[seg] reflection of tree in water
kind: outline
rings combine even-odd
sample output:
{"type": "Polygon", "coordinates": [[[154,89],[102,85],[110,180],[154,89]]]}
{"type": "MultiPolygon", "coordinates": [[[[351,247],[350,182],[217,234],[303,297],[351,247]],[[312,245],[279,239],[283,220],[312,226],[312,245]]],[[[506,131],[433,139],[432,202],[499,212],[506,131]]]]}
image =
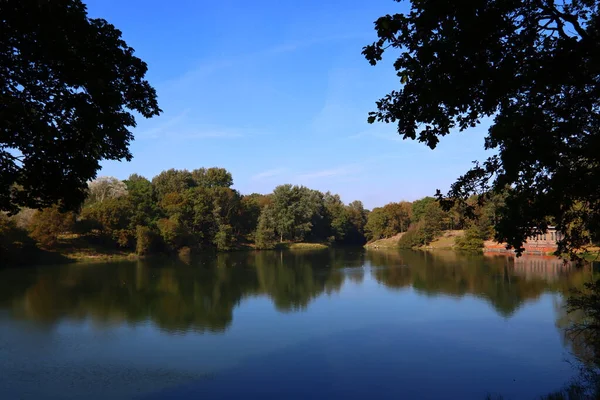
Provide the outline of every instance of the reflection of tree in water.
{"type": "Polygon", "coordinates": [[[566,310],[565,300],[561,298],[559,299],[555,299],[554,306],[557,317],[556,322],[556,326],[561,334],[563,343],[578,360],[587,365],[593,364],[596,361],[594,348],[590,346],[590,343],[585,333],[575,333],[570,331],[569,328],[576,324],[580,323],[585,317],[584,313],[581,310],[569,313],[566,310]]]}
{"type": "MultiPolygon", "coordinates": [[[[324,292],[330,292],[341,288],[342,283],[340,274],[332,274],[327,265],[328,258],[307,254],[283,253],[262,252],[257,254],[255,259],[258,279],[262,293],[269,295],[273,300],[278,310],[284,311],[301,309],[306,308],[311,300],[319,296],[324,292]]],[[[326,251],[322,254],[327,255],[326,251]]]]}
{"type": "Polygon", "coordinates": [[[490,302],[497,312],[504,316],[511,316],[525,301],[538,298],[545,291],[562,291],[583,279],[585,269],[570,271],[564,278],[549,282],[545,277],[526,276],[516,273],[513,260],[506,257],[491,257],[480,255],[464,255],[454,252],[369,252],[368,257],[374,269],[374,276],[378,281],[391,288],[404,288],[411,287],[421,293],[428,295],[444,295],[460,297],[470,295],[485,299],[490,302]],[[394,266],[386,268],[377,267],[394,266]]]}
{"type": "MultiPolygon", "coordinates": [[[[568,297],[564,297],[556,300],[554,305],[557,316],[556,325],[562,335],[564,344],[570,349],[572,353],[581,363],[594,371],[596,383],[600,385],[600,282],[597,275],[588,274],[588,282],[571,290],[568,297]]],[[[600,386],[596,389],[600,390],[600,386]]]]}
{"type": "MultiPolygon", "coordinates": [[[[133,262],[79,265],[0,271],[0,308],[12,310],[14,316],[50,324],[63,319],[92,321],[98,324],[151,322],[168,331],[224,331],[232,322],[234,308],[246,297],[262,295],[270,297],[279,311],[303,310],[318,296],[339,291],[346,280],[362,282],[365,272],[364,265],[371,265],[373,277],[388,287],[395,288],[411,287],[426,295],[442,294],[456,296],[471,294],[488,300],[501,315],[509,315],[528,299],[536,298],[545,290],[561,290],[570,284],[561,279],[550,284],[542,279],[529,279],[516,275],[505,258],[463,257],[455,254],[410,252],[365,252],[361,250],[335,250],[311,252],[264,252],[222,253],[211,256],[193,257],[185,262],[164,259],[133,262]]],[[[569,280],[579,280],[577,272],[569,275],[569,280]]]]}
{"type": "MultiPolygon", "coordinates": [[[[135,262],[63,266],[39,269],[31,279],[2,279],[2,282],[21,282],[6,288],[0,282],[0,306],[12,309],[14,315],[44,323],[53,323],[63,318],[79,320],[87,319],[103,324],[128,322],[133,323],[150,320],[165,330],[223,331],[230,325],[234,308],[245,297],[255,295],[268,295],[279,310],[298,310],[306,307],[311,300],[323,294],[339,291],[345,276],[335,270],[345,265],[340,252],[296,253],[284,252],[258,252],[254,253],[227,253],[193,259],[189,264],[171,260],[156,261],[150,260],[135,262]]],[[[24,271],[1,271],[6,274],[24,271]]]]}

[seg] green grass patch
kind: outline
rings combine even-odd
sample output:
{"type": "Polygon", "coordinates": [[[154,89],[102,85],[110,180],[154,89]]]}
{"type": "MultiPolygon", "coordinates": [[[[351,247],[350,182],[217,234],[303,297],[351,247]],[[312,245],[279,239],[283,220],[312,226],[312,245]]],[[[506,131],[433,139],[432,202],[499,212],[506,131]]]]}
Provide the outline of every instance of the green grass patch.
{"type": "Polygon", "coordinates": [[[330,246],[320,243],[304,243],[280,243],[275,246],[276,249],[289,250],[321,250],[326,249],[330,246]]]}

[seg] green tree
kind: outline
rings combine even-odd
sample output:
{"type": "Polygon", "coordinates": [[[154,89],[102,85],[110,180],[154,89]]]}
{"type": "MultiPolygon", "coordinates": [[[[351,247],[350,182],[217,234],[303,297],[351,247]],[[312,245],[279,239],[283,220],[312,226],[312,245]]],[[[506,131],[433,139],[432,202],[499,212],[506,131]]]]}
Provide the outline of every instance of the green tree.
{"type": "Polygon", "coordinates": [[[341,199],[339,195],[328,192],[324,194],[324,205],[327,215],[327,221],[329,230],[335,242],[340,243],[344,242],[352,227],[348,211],[341,199]]]}
{"type": "Polygon", "coordinates": [[[146,255],[150,254],[154,252],[158,249],[159,245],[159,234],[149,227],[148,226],[138,225],[136,228],[136,254],[141,255],[146,255]]]}
{"type": "Polygon", "coordinates": [[[416,222],[420,221],[424,217],[427,207],[431,204],[436,202],[435,198],[427,196],[421,199],[417,200],[412,203],[412,220],[416,222]]]}
{"type": "Polygon", "coordinates": [[[75,222],[75,215],[71,212],[61,212],[60,207],[54,206],[37,211],[33,216],[29,227],[30,231],[30,236],[45,247],[52,247],[56,245],[59,235],[65,233],[69,232],[73,229],[75,222]]]}
{"type": "Polygon", "coordinates": [[[49,1],[24,0],[0,2],[3,30],[0,52],[0,159],[0,209],[16,213],[20,207],[40,208],[60,204],[65,209],[76,210],[86,197],[87,182],[95,177],[102,160],[130,160],[132,156],[128,148],[133,136],[129,128],[137,125],[132,110],[147,118],[160,114],[155,91],[144,78],[147,71],[147,64],[133,55],[134,51],[121,37],[121,32],[105,20],[89,18],[84,4],[79,0],[49,1]]]}
{"type": "Polygon", "coordinates": [[[163,218],[158,221],[157,224],[161,237],[168,251],[173,252],[178,250],[185,246],[189,245],[191,241],[191,235],[186,226],[183,224],[178,216],[172,216],[169,218],[163,218]]]}
{"type": "Polygon", "coordinates": [[[130,223],[133,227],[137,227],[138,225],[147,226],[153,226],[159,215],[160,210],[156,201],[152,184],[148,179],[136,174],[132,174],[124,183],[126,184],[128,195],[128,199],[131,205],[132,213],[130,223]]]}
{"type": "Polygon", "coordinates": [[[482,251],[484,246],[484,242],[487,238],[487,233],[481,229],[478,225],[474,224],[465,230],[463,236],[457,236],[455,240],[455,245],[457,249],[465,251],[482,251]]]}
{"type": "Polygon", "coordinates": [[[257,227],[262,208],[261,202],[265,196],[261,194],[254,193],[252,194],[242,196],[240,200],[240,207],[236,225],[239,226],[239,230],[242,235],[252,235],[257,227]]]}
{"type": "Polygon", "coordinates": [[[275,223],[272,210],[268,205],[262,211],[258,220],[258,225],[255,234],[255,244],[258,249],[270,249],[274,248],[277,240],[275,228],[275,223]]]}
{"type": "Polygon", "coordinates": [[[447,214],[433,198],[424,198],[413,203],[413,218],[419,217],[409,228],[403,236],[399,240],[399,247],[404,248],[412,248],[427,245],[437,237],[442,231],[447,214]],[[415,205],[417,205],[417,212],[415,212],[415,205]]]}
{"type": "Polygon", "coordinates": [[[233,185],[233,179],[231,173],[223,168],[214,167],[210,168],[202,168],[191,171],[192,178],[196,185],[211,188],[217,187],[228,188],[233,185]]]}
{"type": "Polygon", "coordinates": [[[169,169],[160,173],[152,179],[152,184],[157,197],[160,200],[169,193],[181,193],[190,188],[196,186],[195,182],[190,172],[186,170],[169,169]]]}
{"type": "Polygon", "coordinates": [[[326,207],[326,195],[319,191],[302,187],[300,188],[301,196],[301,204],[296,204],[297,221],[296,223],[293,240],[303,240],[311,242],[322,242],[326,241],[331,242],[335,240],[334,228],[332,227],[333,217],[328,211],[326,207]]]}
{"type": "Polygon", "coordinates": [[[18,226],[14,218],[10,218],[5,214],[0,212],[0,261],[0,266],[24,264],[35,260],[35,256],[38,249],[33,240],[28,234],[27,230],[18,226]]]}
{"type": "Polygon", "coordinates": [[[368,217],[367,218],[368,213],[365,209],[361,201],[355,200],[346,207],[350,224],[350,229],[345,238],[346,243],[361,245],[365,243],[365,227],[368,217]]]}
{"type": "Polygon", "coordinates": [[[381,207],[375,207],[368,215],[366,224],[364,228],[366,236],[368,240],[377,240],[385,237],[386,228],[388,224],[388,215],[386,211],[381,207]]]}
{"type": "Polygon", "coordinates": [[[232,248],[234,240],[233,235],[233,231],[231,226],[226,224],[220,224],[216,233],[214,237],[213,242],[217,249],[218,250],[229,250],[232,248]]]}
{"type": "Polygon", "coordinates": [[[398,203],[391,203],[387,204],[383,207],[383,211],[386,213],[388,218],[387,225],[384,230],[384,236],[389,237],[396,235],[397,233],[404,232],[408,229],[411,221],[412,207],[411,203],[405,201],[398,203]]]}
{"type": "Polygon", "coordinates": [[[136,232],[135,228],[131,227],[130,219],[133,213],[131,205],[126,196],[106,200],[83,209],[81,214],[81,218],[100,231],[103,236],[111,240],[119,246],[124,248],[131,247],[134,241],[136,232]]]}
{"type": "Polygon", "coordinates": [[[444,211],[436,201],[427,203],[425,207],[424,213],[421,218],[420,222],[426,238],[426,243],[431,242],[435,237],[439,235],[443,229],[443,222],[445,218],[446,214],[444,211]]]}
{"type": "MultiPolygon", "coordinates": [[[[377,102],[377,111],[370,113],[368,121],[396,122],[399,134],[406,139],[416,139],[435,149],[440,137],[475,126],[485,117],[494,117],[485,140],[485,148],[495,150],[493,155],[458,179],[448,194],[449,202],[464,201],[472,194],[499,193],[510,186],[505,203],[498,211],[495,227],[497,240],[506,242],[520,251],[526,237],[546,227],[551,217],[560,231],[565,231],[571,222],[580,219],[582,227],[597,239],[600,235],[600,190],[589,182],[600,182],[600,153],[596,150],[600,145],[600,86],[597,57],[600,47],[599,10],[595,1],[486,1],[446,2],[412,0],[410,12],[383,16],[375,22],[378,40],[363,49],[363,53],[372,66],[380,62],[386,49],[400,50],[400,55],[393,64],[400,81],[398,88],[377,102]]],[[[572,251],[588,243],[576,230],[565,234],[557,252],[572,251]]]]}
{"type": "Polygon", "coordinates": [[[215,236],[219,229],[219,225],[222,221],[220,219],[220,211],[215,208],[219,201],[215,198],[214,191],[208,188],[199,186],[188,190],[184,195],[183,212],[179,213],[180,217],[180,221],[193,236],[194,243],[188,245],[197,246],[208,246],[212,244],[215,236]]]}
{"type": "Polygon", "coordinates": [[[275,228],[281,242],[285,239],[294,240],[302,240],[305,234],[311,231],[312,225],[312,221],[315,207],[319,205],[314,203],[315,197],[308,188],[301,186],[294,186],[287,184],[278,186],[274,190],[272,196],[272,210],[275,222],[275,228]]]}

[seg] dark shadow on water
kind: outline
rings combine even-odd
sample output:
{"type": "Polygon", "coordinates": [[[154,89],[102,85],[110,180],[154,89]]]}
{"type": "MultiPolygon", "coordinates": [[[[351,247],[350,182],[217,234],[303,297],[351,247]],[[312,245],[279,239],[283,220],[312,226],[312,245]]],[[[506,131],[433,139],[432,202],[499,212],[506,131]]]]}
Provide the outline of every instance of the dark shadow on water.
{"type": "MultiPolygon", "coordinates": [[[[402,337],[397,336],[398,326],[384,325],[343,332],[303,342],[262,356],[250,357],[231,369],[216,372],[209,378],[173,387],[140,397],[145,400],[162,399],[193,399],[198,398],[221,399],[256,398],[265,399],[363,399],[367,398],[386,399],[483,399],[490,390],[502,389],[505,398],[535,398],[541,394],[536,389],[547,385],[549,371],[534,363],[525,366],[520,358],[505,354],[499,349],[490,349],[474,352],[467,344],[443,341],[438,334],[440,327],[433,323],[420,323],[403,331],[402,337]],[[511,374],[512,369],[518,369],[521,375],[511,374]]],[[[477,325],[467,325],[460,329],[477,329],[477,325]]],[[[555,377],[559,389],[561,376],[555,377]]]]}

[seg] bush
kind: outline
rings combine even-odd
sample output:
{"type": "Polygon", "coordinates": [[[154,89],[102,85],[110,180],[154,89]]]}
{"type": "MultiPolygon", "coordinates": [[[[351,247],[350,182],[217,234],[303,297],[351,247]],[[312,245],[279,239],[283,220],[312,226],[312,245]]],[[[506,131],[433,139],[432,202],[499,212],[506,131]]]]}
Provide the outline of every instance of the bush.
{"type": "Polygon", "coordinates": [[[106,238],[109,238],[120,247],[129,247],[133,244],[136,231],[129,227],[129,217],[131,214],[131,206],[126,197],[120,197],[118,198],[112,198],[85,208],[82,210],[81,217],[85,222],[79,223],[83,226],[99,229],[106,238]]]}
{"type": "Polygon", "coordinates": [[[190,240],[190,236],[185,227],[177,218],[173,217],[169,218],[163,218],[158,221],[158,226],[161,237],[169,251],[175,251],[189,244],[190,240]]]}
{"type": "Polygon", "coordinates": [[[419,228],[415,226],[411,226],[401,237],[398,242],[398,247],[405,249],[410,249],[416,247],[423,246],[429,242],[423,229],[419,228]]]}
{"type": "Polygon", "coordinates": [[[218,231],[214,237],[213,242],[216,246],[218,250],[230,250],[232,246],[233,238],[232,229],[231,225],[221,224],[218,231]]]}
{"type": "Polygon", "coordinates": [[[432,229],[430,225],[426,224],[422,221],[420,223],[415,225],[411,225],[407,231],[401,237],[398,242],[398,247],[408,249],[427,245],[428,244],[435,239],[435,237],[441,232],[437,229],[432,229]]]}
{"type": "Polygon", "coordinates": [[[141,255],[145,255],[150,254],[156,251],[159,246],[160,236],[154,231],[150,227],[139,225],[136,228],[136,254],[141,255]]]}
{"type": "Polygon", "coordinates": [[[183,262],[187,264],[190,264],[192,251],[190,247],[186,246],[184,246],[178,250],[178,258],[183,262]]]}
{"type": "Polygon", "coordinates": [[[455,239],[455,245],[458,250],[469,251],[482,251],[484,246],[484,242],[487,238],[487,232],[483,232],[477,225],[473,225],[466,230],[463,236],[460,236],[455,239]]]}
{"type": "Polygon", "coordinates": [[[59,235],[66,232],[70,232],[73,228],[75,223],[75,219],[74,214],[70,212],[64,213],[60,212],[58,206],[54,206],[36,212],[31,219],[30,227],[30,236],[45,247],[53,247],[56,245],[59,235]]]}
{"type": "Polygon", "coordinates": [[[33,261],[39,252],[33,240],[28,235],[26,230],[19,228],[14,220],[9,218],[4,214],[0,212],[0,267],[10,265],[26,264],[33,261]]]}

